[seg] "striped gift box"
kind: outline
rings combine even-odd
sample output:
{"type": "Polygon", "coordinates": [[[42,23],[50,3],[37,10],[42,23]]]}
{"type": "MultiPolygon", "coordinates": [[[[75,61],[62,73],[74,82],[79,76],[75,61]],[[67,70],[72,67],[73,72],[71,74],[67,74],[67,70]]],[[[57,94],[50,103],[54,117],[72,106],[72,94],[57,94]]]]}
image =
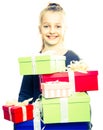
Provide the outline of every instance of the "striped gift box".
{"type": "Polygon", "coordinates": [[[45,98],[49,98],[62,97],[67,97],[74,93],[74,89],[72,85],[70,85],[72,84],[68,82],[64,82],[54,81],[55,82],[51,82],[41,83],[42,93],[42,94],[45,98]]]}

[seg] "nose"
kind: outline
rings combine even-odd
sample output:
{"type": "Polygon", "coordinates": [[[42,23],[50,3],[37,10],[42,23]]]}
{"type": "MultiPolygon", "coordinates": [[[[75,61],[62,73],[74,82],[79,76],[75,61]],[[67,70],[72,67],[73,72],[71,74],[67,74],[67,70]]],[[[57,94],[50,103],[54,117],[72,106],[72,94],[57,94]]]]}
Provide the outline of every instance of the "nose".
{"type": "Polygon", "coordinates": [[[55,28],[53,27],[50,28],[50,32],[51,34],[55,33],[55,28]]]}

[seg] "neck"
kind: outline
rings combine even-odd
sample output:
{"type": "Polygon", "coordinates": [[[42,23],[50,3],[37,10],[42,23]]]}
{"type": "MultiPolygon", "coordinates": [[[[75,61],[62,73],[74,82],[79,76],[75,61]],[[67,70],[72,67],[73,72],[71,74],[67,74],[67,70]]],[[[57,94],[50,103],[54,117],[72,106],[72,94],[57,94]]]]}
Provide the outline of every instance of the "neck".
{"type": "Polygon", "coordinates": [[[52,51],[56,53],[54,54],[60,55],[64,55],[65,54],[67,50],[64,46],[63,44],[57,44],[59,45],[51,46],[45,46],[43,50],[42,49],[42,53],[44,53],[48,51],[52,51]]]}

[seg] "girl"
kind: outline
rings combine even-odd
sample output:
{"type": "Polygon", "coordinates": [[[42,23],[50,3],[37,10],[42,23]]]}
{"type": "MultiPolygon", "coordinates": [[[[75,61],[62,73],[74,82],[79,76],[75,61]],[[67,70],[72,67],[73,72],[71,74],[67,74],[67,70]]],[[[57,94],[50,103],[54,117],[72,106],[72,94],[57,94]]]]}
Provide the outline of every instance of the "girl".
{"type": "MultiPolygon", "coordinates": [[[[69,50],[66,48],[65,48],[63,43],[64,41],[64,37],[66,28],[65,19],[65,13],[63,9],[59,4],[55,3],[50,3],[46,8],[41,11],[40,16],[40,23],[39,28],[42,39],[42,48],[40,52],[40,53],[44,53],[48,51],[52,51],[56,54],[58,55],[62,55],[66,56],[66,66],[70,64],[70,61],[75,60],[77,61],[80,60],[79,56],[71,50],[69,50]]],[[[19,100],[20,102],[33,97],[34,102],[35,101],[41,93],[40,90],[39,80],[39,76],[37,75],[24,75],[23,78],[19,94],[18,102],[19,100]]]]}
{"type": "MultiPolygon", "coordinates": [[[[65,13],[63,9],[59,4],[55,3],[50,3],[46,8],[41,11],[40,16],[40,23],[39,28],[42,39],[42,48],[40,52],[40,53],[44,53],[48,51],[51,52],[53,52],[58,55],[62,55],[66,56],[66,63],[65,61],[66,66],[70,64],[71,61],[79,61],[80,59],[78,55],[74,52],[71,50],[67,50],[69,49],[65,48],[63,43],[64,41],[64,37],[66,28],[65,19],[65,13]]],[[[20,90],[19,95],[18,101],[22,102],[23,101],[30,98],[33,98],[33,101],[35,101],[41,93],[40,90],[39,80],[39,76],[37,75],[24,75],[23,78],[20,90]]],[[[89,123],[90,127],[91,129],[91,123],[89,123]]]]}

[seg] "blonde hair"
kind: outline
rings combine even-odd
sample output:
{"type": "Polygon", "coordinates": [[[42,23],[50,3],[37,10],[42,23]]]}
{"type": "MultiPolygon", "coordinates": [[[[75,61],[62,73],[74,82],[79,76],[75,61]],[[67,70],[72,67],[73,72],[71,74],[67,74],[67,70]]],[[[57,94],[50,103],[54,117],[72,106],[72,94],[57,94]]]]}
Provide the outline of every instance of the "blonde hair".
{"type": "MultiPolygon", "coordinates": [[[[65,11],[64,10],[60,5],[61,4],[55,3],[49,3],[48,6],[41,11],[39,19],[39,23],[41,26],[43,16],[44,16],[47,11],[57,12],[62,14],[65,15],[65,11]]],[[[44,42],[42,45],[41,51],[40,51],[41,53],[44,48],[44,42]]],[[[43,38],[42,41],[43,42],[43,38]]]]}

